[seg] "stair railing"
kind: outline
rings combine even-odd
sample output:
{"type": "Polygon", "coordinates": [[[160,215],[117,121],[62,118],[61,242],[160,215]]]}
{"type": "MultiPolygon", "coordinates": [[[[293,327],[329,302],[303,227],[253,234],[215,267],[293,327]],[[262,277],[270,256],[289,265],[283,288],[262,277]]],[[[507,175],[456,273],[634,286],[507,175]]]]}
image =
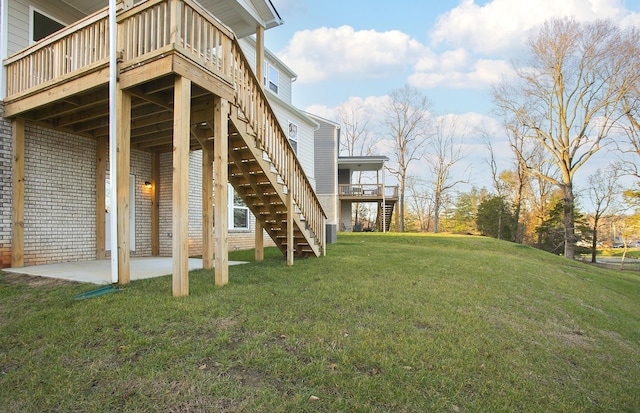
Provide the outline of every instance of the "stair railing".
{"type": "Polygon", "coordinates": [[[245,56],[237,40],[233,38],[232,53],[234,67],[232,71],[236,88],[236,103],[255,132],[257,147],[264,151],[282,178],[288,191],[292,192],[295,203],[309,228],[314,234],[320,246],[324,244],[323,238],[326,215],[290,143],[284,130],[278,121],[271,107],[261,86],[245,56]]]}

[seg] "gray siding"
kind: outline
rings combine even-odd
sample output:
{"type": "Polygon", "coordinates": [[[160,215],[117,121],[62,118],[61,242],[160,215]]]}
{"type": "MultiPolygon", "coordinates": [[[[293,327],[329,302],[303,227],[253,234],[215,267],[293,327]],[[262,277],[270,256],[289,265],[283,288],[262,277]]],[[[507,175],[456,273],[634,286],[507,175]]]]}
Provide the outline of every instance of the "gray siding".
{"type": "Polygon", "coordinates": [[[314,145],[315,157],[315,167],[316,189],[318,194],[337,194],[337,172],[336,168],[337,152],[337,129],[335,125],[316,118],[315,119],[320,125],[318,129],[315,133],[314,145]]]}

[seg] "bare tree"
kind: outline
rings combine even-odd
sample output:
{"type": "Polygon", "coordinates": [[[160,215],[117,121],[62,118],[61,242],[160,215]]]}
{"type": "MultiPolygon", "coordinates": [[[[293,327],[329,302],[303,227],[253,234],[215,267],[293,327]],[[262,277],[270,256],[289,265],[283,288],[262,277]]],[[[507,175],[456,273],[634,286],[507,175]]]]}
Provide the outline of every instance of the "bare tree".
{"type": "Polygon", "coordinates": [[[589,188],[588,196],[595,210],[593,214],[592,241],[592,253],[591,262],[596,263],[596,250],[598,242],[598,232],[600,220],[610,207],[614,201],[616,196],[621,192],[621,188],[618,183],[618,175],[616,169],[612,167],[605,172],[599,169],[588,178],[589,188]]]}
{"type": "MultiPolygon", "coordinates": [[[[491,137],[486,131],[482,131],[482,140],[489,153],[489,159],[486,161],[490,168],[491,172],[492,182],[498,198],[504,199],[505,186],[505,182],[500,179],[501,174],[500,174],[497,163],[494,149],[491,137]]],[[[500,240],[503,232],[503,208],[498,209],[497,238],[500,240]]]]}
{"type": "Polygon", "coordinates": [[[418,232],[428,232],[430,228],[433,202],[431,197],[425,187],[425,183],[423,180],[413,177],[407,177],[406,187],[409,193],[408,209],[416,219],[419,225],[418,232]]]}
{"type": "MultiPolygon", "coordinates": [[[[339,107],[338,112],[339,122],[341,126],[340,145],[340,154],[351,157],[371,154],[373,143],[370,136],[369,125],[371,117],[362,105],[354,102],[349,102],[339,107]]],[[[357,225],[361,217],[363,210],[360,203],[356,201],[352,218],[357,225]]],[[[363,172],[358,170],[355,182],[359,185],[363,183],[363,172]]]]}
{"type": "Polygon", "coordinates": [[[370,140],[369,122],[371,118],[370,114],[366,112],[363,106],[356,103],[350,103],[343,105],[338,108],[338,116],[341,129],[340,144],[339,153],[346,156],[361,156],[371,151],[372,144],[370,140]]]}
{"type": "MultiPolygon", "coordinates": [[[[628,145],[619,144],[618,149],[625,155],[630,155],[630,158],[624,159],[621,166],[623,167],[626,173],[640,179],[640,170],[638,166],[640,159],[640,93],[637,82],[635,87],[625,96],[623,110],[628,122],[626,125],[623,125],[623,130],[628,139],[628,145]]],[[[640,67],[636,70],[640,71],[640,67]]]]}
{"type": "Polygon", "coordinates": [[[436,234],[439,230],[439,221],[441,210],[445,200],[445,195],[458,184],[465,183],[469,181],[468,177],[454,178],[452,174],[452,168],[467,155],[462,147],[462,138],[459,132],[459,128],[454,118],[450,117],[441,117],[436,122],[432,144],[429,151],[425,157],[433,179],[433,218],[434,222],[433,231],[436,234]]]}
{"type": "Polygon", "coordinates": [[[405,189],[408,169],[410,164],[423,156],[426,143],[430,136],[429,127],[430,116],[429,111],[431,104],[427,97],[415,88],[406,85],[402,88],[393,90],[390,94],[390,101],[386,116],[383,121],[386,132],[393,142],[392,165],[387,166],[387,170],[398,179],[399,187],[399,231],[404,233],[405,197],[405,189]]]}
{"type": "Polygon", "coordinates": [[[506,80],[494,88],[494,101],[505,117],[524,129],[524,138],[535,140],[549,155],[560,172],[560,179],[545,175],[543,171],[527,166],[530,172],[552,183],[563,191],[564,256],[572,259],[575,253],[574,178],[577,171],[605,144],[613,126],[619,121],[623,97],[632,86],[630,81],[636,74],[631,72],[637,68],[638,53],[630,54],[628,42],[630,34],[608,21],[581,24],[569,19],[556,19],[544,23],[540,29],[528,42],[529,58],[525,65],[516,69],[516,79],[512,83],[506,80]]]}

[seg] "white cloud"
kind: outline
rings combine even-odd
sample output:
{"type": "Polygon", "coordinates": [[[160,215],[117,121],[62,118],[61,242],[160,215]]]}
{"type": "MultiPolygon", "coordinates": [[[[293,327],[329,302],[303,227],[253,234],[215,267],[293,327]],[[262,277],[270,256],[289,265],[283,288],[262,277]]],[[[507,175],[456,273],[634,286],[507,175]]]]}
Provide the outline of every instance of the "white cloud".
{"type": "Polygon", "coordinates": [[[454,88],[469,88],[473,89],[484,88],[494,83],[499,81],[503,78],[512,76],[513,70],[510,64],[503,60],[494,60],[482,59],[470,62],[470,64],[466,64],[467,59],[454,62],[446,59],[435,59],[428,67],[423,60],[415,66],[416,72],[408,77],[408,83],[416,87],[423,88],[443,87],[454,88]]]}
{"type": "Polygon", "coordinates": [[[374,30],[364,30],[356,31],[350,26],[342,26],[337,28],[321,28],[296,32],[285,49],[278,54],[281,59],[293,68],[300,74],[299,79],[300,83],[308,83],[320,81],[330,77],[340,76],[347,77],[361,77],[378,78],[392,75],[405,66],[416,63],[425,49],[422,44],[408,35],[397,30],[378,32],[374,30]]]}
{"type": "MultiPolygon", "coordinates": [[[[580,21],[590,21],[601,18],[610,18],[619,21],[628,14],[622,0],[493,0],[484,5],[476,4],[475,0],[463,0],[457,7],[439,17],[435,26],[430,34],[433,44],[467,48],[473,52],[486,54],[515,49],[525,40],[529,31],[552,17],[573,17],[580,21]]],[[[637,22],[639,16],[626,16],[637,22]]]]}

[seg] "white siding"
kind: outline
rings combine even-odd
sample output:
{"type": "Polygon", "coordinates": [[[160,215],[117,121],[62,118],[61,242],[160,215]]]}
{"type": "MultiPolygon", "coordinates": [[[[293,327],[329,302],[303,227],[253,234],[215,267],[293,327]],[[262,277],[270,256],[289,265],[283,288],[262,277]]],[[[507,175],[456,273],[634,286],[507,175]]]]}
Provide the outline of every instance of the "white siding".
{"type": "Polygon", "coordinates": [[[29,45],[29,7],[30,5],[61,22],[70,24],[81,19],[85,16],[75,9],[60,1],[44,0],[14,0],[9,2],[8,55],[14,54],[29,45]]]}

